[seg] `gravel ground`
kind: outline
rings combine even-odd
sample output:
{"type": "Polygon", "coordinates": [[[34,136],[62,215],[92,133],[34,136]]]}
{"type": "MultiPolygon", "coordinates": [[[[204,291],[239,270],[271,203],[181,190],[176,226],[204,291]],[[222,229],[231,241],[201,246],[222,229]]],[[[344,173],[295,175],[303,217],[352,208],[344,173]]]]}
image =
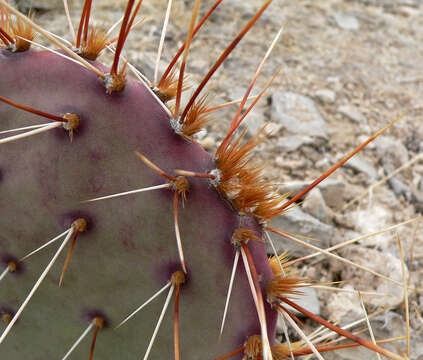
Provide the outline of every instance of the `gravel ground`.
{"type": "MultiPolygon", "coordinates": [[[[319,239],[318,246],[325,247],[397,224],[417,216],[423,209],[423,162],[414,159],[423,151],[423,124],[421,120],[423,73],[423,7],[419,0],[371,0],[281,1],[275,0],[248,36],[242,42],[206,87],[216,104],[238,99],[242,96],[273,37],[281,26],[286,25],[283,34],[259,78],[255,90],[256,94],[280,67],[281,71],[264,98],[247,118],[250,137],[266,122],[274,133],[258,149],[254,159],[267,164],[265,174],[283,184],[280,191],[297,191],[339,160],[361,142],[396,118],[405,114],[382,138],[369,145],[349,164],[340,169],[326,182],[310,195],[304,204],[274,222],[286,230],[319,239]],[[368,187],[409,161],[415,162],[390,180],[374,188],[368,187]],[[344,204],[370,189],[361,201],[343,211],[344,204]]],[[[404,311],[402,289],[361,271],[334,261],[318,258],[299,264],[299,273],[317,282],[348,280],[338,287],[388,293],[393,296],[363,295],[368,312],[385,307],[391,308],[372,322],[377,339],[405,334],[404,311]]],[[[358,242],[339,254],[402,282],[397,237],[403,244],[411,287],[423,287],[423,237],[420,224],[412,223],[381,235],[358,242]]],[[[188,65],[190,80],[194,87],[230,41],[260,6],[262,1],[225,0],[193,43],[188,65]]],[[[146,21],[130,34],[124,55],[151,79],[167,1],[145,0],[141,14],[146,21]]],[[[364,316],[356,293],[318,290],[310,295],[310,304],[325,317],[345,323],[364,316]]],[[[173,8],[160,69],[164,69],[185,38],[193,1],[176,1],[173,8]]],[[[33,0],[32,6],[40,10],[36,14],[36,21],[52,32],[70,39],[61,3],[51,0],[33,0]]],[[[233,106],[216,112],[213,121],[198,139],[212,153],[223,137],[236,110],[233,106]]],[[[413,340],[412,359],[423,359],[422,338],[423,323],[422,314],[423,297],[410,289],[409,294],[413,340]]],[[[97,0],[93,12],[95,24],[109,28],[123,13],[125,1],[97,0]]],[[[369,355],[360,349],[353,349],[324,356],[329,359],[367,359],[369,355]]],[[[278,242],[278,249],[290,248],[292,258],[308,254],[309,250],[278,242]]],[[[81,11],[80,3],[73,0],[71,14],[76,25],[81,11]]],[[[203,14],[212,1],[203,1],[201,8],[203,14]]],[[[111,63],[111,55],[105,55],[101,61],[111,63]]],[[[403,343],[390,349],[405,349],[403,343]]]]}

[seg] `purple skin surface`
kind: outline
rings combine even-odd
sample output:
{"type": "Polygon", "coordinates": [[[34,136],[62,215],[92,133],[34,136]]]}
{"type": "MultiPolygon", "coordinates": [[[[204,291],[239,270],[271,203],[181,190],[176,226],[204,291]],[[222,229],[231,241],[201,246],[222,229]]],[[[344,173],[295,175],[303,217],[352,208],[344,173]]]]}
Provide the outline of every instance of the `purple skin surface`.
{"type": "MultiPolygon", "coordinates": [[[[118,330],[112,330],[120,321],[167,283],[173,271],[180,269],[173,222],[173,190],[164,189],[86,204],[81,201],[97,197],[165,183],[165,179],[148,168],[134,153],[139,151],[169,174],[176,168],[205,172],[213,169],[212,157],[197,144],[187,142],[172,131],[167,113],[142,84],[129,80],[124,92],[107,95],[102,83],[95,74],[74,63],[50,53],[32,51],[14,54],[2,49],[0,53],[1,82],[0,96],[55,115],[73,112],[81,116],[81,127],[75,132],[72,144],[65,130],[61,128],[15,142],[0,145],[0,254],[10,254],[19,258],[61,233],[79,216],[88,220],[87,232],[79,234],[61,289],[58,284],[68,245],[23,313],[21,319],[3,343],[1,351],[15,358],[48,359],[61,358],[87,326],[88,320],[81,316],[88,308],[105,313],[110,326],[99,332],[95,354],[100,359],[131,359],[143,357],[166,296],[162,295],[118,330]]],[[[180,335],[181,357],[185,359],[213,359],[240,347],[248,336],[260,333],[258,319],[241,258],[238,267],[228,315],[222,340],[217,342],[234,255],[231,237],[242,219],[205,179],[189,178],[190,188],[184,208],[179,201],[179,223],[188,272],[187,281],[181,288],[180,307],[180,335]]],[[[60,240],[24,262],[26,271],[19,276],[6,276],[0,289],[0,303],[17,310],[60,244],[60,240]]],[[[168,309],[151,354],[151,359],[168,359],[173,357],[173,300],[168,309]]],[[[0,102],[0,130],[42,123],[49,121],[0,102]]],[[[263,244],[251,240],[249,244],[261,282],[262,290],[272,276],[263,244]]],[[[271,344],[275,337],[276,312],[266,305],[268,328],[271,344]]],[[[90,347],[85,343],[75,349],[74,358],[86,358],[90,347]]],[[[255,219],[243,217],[243,226],[262,232],[255,219]]]]}

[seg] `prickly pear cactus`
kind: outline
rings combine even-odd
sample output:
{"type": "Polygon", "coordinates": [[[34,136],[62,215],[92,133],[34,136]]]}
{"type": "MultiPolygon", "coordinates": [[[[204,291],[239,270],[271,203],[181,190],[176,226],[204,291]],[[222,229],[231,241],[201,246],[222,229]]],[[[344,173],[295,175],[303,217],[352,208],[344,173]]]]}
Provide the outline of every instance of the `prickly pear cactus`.
{"type": "Polygon", "coordinates": [[[354,342],[393,359],[402,358],[341,329],[306,311],[287,297],[301,295],[300,287],[307,286],[305,279],[291,276],[282,256],[268,260],[264,234],[267,229],[290,239],[289,234],[267,227],[269,220],[283,212],[329,173],[289,200],[275,191],[273,182],[263,178],[262,167],[252,164],[251,151],[266,138],[266,126],[250,139],[238,128],[246,115],[241,115],[250,90],[282,30],[276,36],[257,72],[217,152],[212,156],[198,144],[194,135],[205,125],[212,110],[209,99],[200,93],[212,75],[270,5],[271,0],[265,1],[208,72],[187,103],[182,107],[181,93],[189,88],[183,80],[188,51],[196,33],[222,0],[217,0],[203,18],[197,22],[200,0],[194,2],[186,41],[159,82],[151,81],[135,70],[136,81],[126,74],[131,65],[121,58],[122,49],[143,1],[128,0],[119,35],[116,39],[89,25],[91,1],[85,1],[77,34],[72,44],[57,39],[18,12],[5,1],[0,0],[0,70],[0,121],[2,129],[13,129],[14,134],[0,133],[0,258],[2,265],[0,295],[0,315],[5,324],[0,337],[1,352],[11,358],[46,359],[135,359],[222,359],[276,360],[318,352],[306,339],[289,344],[276,342],[276,322],[278,311],[295,324],[296,317],[285,308],[285,303],[354,342]],[[35,33],[43,34],[59,48],[55,52],[33,49],[35,33]],[[96,59],[107,46],[115,53],[112,67],[96,59]],[[93,333],[90,348],[87,335],[93,333]]]}
{"type": "MultiPolygon", "coordinates": [[[[59,359],[96,316],[105,320],[96,345],[95,357],[105,359],[134,358],[144,353],[166,297],[164,294],[119,329],[113,329],[126,316],[170,281],[174,272],[183,270],[175,241],[174,206],[175,188],[168,188],[90,203],[82,201],[110,194],[168,183],[168,179],[157,174],[135,155],[136,150],[173,177],[175,169],[193,169],[206,173],[216,168],[213,158],[195,142],[188,141],[173,130],[170,123],[170,112],[154,93],[142,83],[127,79],[124,90],[108,93],[103,82],[94,72],[48,51],[31,50],[18,52],[5,47],[0,50],[0,65],[3,74],[0,86],[0,95],[19,103],[59,116],[74,114],[80,120],[70,140],[69,131],[63,125],[42,134],[2,145],[0,156],[1,187],[0,251],[7,264],[13,259],[19,259],[69,228],[78,218],[86,221],[86,229],[78,234],[66,274],[60,287],[58,283],[64,255],[59,258],[3,343],[1,352],[18,358],[59,359]]],[[[234,247],[231,241],[234,231],[240,227],[252,230],[261,238],[261,229],[254,216],[239,214],[207,180],[192,177],[187,180],[189,186],[184,203],[179,199],[178,220],[186,267],[186,278],[180,289],[179,320],[181,357],[188,359],[216,357],[236,348],[249,336],[260,332],[260,326],[246,276],[239,263],[239,275],[231,296],[232,305],[224,332],[219,342],[220,323],[234,257],[234,247]]],[[[19,263],[20,271],[11,272],[1,283],[1,306],[16,311],[60,245],[57,243],[19,263]]],[[[173,310],[169,308],[151,352],[151,358],[169,358],[173,356],[173,310]]],[[[32,125],[38,116],[0,102],[0,117],[3,128],[17,128],[32,125]]],[[[251,241],[249,247],[263,286],[272,277],[263,242],[251,241]]],[[[274,340],[276,312],[266,305],[268,333],[274,340]]],[[[74,358],[85,358],[88,352],[87,347],[79,346],[73,353],[74,358]]],[[[108,74],[109,69],[94,61],[94,66],[108,74]]]]}
{"type": "MultiPolygon", "coordinates": [[[[80,115],[80,125],[70,143],[66,129],[58,128],[48,133],[3,146],[1,154],[1,209],[7,209],[7,216],[1,216],[1,251],[17,257],[23,256],[65,230],[79,217],[87,220],[87,230],[79,235],[62,288],[57,285],[60,268],[54,268],[26,310],[22,319],[4,345],[10,353],[19,348],[22,357],[32,357],[33,348],[19,345],[26,339],[39,343],[40,358],[59,358],[63,350],[88,323],[82,314],[90,310],[102,311],[112,326],[167,283],[173,272],[180,269],[173,219],[173,189],[165,189],[85,205],[81,201],[109,194],[166,183],[165,179],[143,164],[133,151],[139,151],[169,174],[175,169],[194,169],[208,172],[214,165],[211,157],[197,144],[189,143],[174,132],[169,124],[169,115],[144,85],[128,80],[124,92],[108,94],[95,74],[48,52],[11,53],[4,49],[0,54],[2,67],[8,76],[2,81],[2,91],[15,100],[55,114],[74,113],[80,115]]],[[[180,209],[179,223],[188,273],[186,282],[181,289],[180,315],[182,356],[195,359],[205,353],[216,356],[225,348],[229,350],[238,347],[241,340],[250,334],[260,332],[252,298],[245,276],[234,288],[232,309],[224,337],[217,343],[222,310],[233,261],[232,233],[240,226],[241,218],[207,181],[189,178],[189,189],[184,207],[180,209]]],[[[157,300],[145,311],[117,331],[105,329],[99,338],[96,354],[99,358],[118,358],[124,347],[129,354],[140,354],[147,346],[150,332],[163,304],[157,300]]],[[[23,273],[9,276],[3,284],[3,303],[15,308],[25,296],[55,251],[50,249],[27,260],[23,273]]],[[[172,316],[167,316],[153,351],[154,358],[171,357],[173,337],[172,316]]],[[[2,123],[9,127],[24,126],[34,120],[33,116],[1,104],[2,123]]],[[[265,282],[271,276],[264,245],[251,243],[256,265],[265,282]]],[[[269,310],[269,332],[274,333],[275,313],[269,310]]],[[[260,231],[253,218],[245,218],[246,227],[260,231]]]]}

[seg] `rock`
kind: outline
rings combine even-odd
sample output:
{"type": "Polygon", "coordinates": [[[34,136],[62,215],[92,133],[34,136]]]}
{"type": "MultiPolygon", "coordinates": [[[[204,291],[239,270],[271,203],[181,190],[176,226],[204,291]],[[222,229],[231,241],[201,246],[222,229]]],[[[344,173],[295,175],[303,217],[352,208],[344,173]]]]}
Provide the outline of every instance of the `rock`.
{"type": "Polygon", "coordinates": [[[194,137],[197,141],[200,141],[207,137],[208,133],[207,129],[205,128],[202,129],[195,134],[194,137]]]}
{"type": "Polygon", "coordinates": [[[32,9],[32,10],[41,11],[46,11],[64,7],[63,6],[63,2],[60,0],[16,0],[15,2],[17,3],[19,10],[24,12],[25,13],[32,9]]]}
{"type": "Polygon", "coordinates": [[[366,119],[356,107],[349,105],[344,105],[339,107],[337,111],[344,116],[353,121],[360,124],[364,124],[368,122],[367,121],[366,119]]]}
{"type": "Polygon", "coordinates": [[[345,189],[346,185],[343,180],[337,179],[331,178],[333,179],[326,179],[317,186],[321,191],[326,204],[331,207],[335,209],[340,209],[344,203],[343,196],[345,189]]]}
{"type": "Polygon", "coordinates": [[[416,185],[418,191],[423,192],[423,166],[415,166],[414,177],[413,181],[416,185]]]}
{"type": "MultiPolygon", "coordinates": [[[[397,313],[392,311],[388,311],[380,315],[379,315],[370,319],[373,332],[376,340],[398,337],[404,336],[406,326],[403,317],[397,313]]],[[[361,346],[360,347],[348,348],[340,350],[324,353],[324,360],[346,360],[369,359],[376,358],[376,355],[369,350],[361,346]]],[[[417,332],[413,333],[412,329],[412,335],[410,339],[410,360],[423,360],[423,347],[420,345],[423,344],[423,336],[417,332]]],[[[394,353],[398,353],[399,347],[404,349],[406,345],[405,340],[398,342],[389,342],[382,345],[382,347],[394,353]]],[[[359,336],[368,340],[371,340],[368,334],[360,334],[359,336]]],[[[347,321],[342,321],[341,325],[347,325],[347,321]]],[[[366,309],[369,314],[371,309],[366,309]]],[[[362,311],[361,319],[364,315],[362,311]]]]}
{"type": "MultiPolygon", "coordinates": [[[[316,186],[320,190],[325,201],[327,205],[336,209],[340,209],[343,205],[343,195],[345,188],[345,183],[341,180],[332,178],[328,178],[316,186]]],[[[293,195],[303,189],[313,181],[311,180],[309,181],[292,181],[286,182],[279,188],[281,193],[291,192],[293,195]]]]}
{"type": "Polygon", "coordinates": [[[340,77],[338,76],[328,76],[326,79],[326,80],[330,86],[330,88],[334,90],[335,92],[339,92],[343,90],[344,86],[344,84],[340,77]]]}
{"type": "Polygon", "coordinates": [[[275,162],[278,166],[282,168],[287,169],[292,172],[295,169],[301,169],[305,167],[306,165],[306,160],[302,158],[301,158],[297,160],[288,160],[281,156],[277,156],[279,157],[276,157],[275,162]]]}
{"type": "MultiPolygon", "coordinates": [[[[409,158],[407,148],[399,141],[390,137],[383,137],[375,140],[376,149],[381,161],[385,174],[387,175],[391,173],[402,165],[407,162],[409,158]]],[[[391,188],[398,197],[403,197],[409,201],[413,199],[413,194],[402,174],[398,174],[388,180],[388,183],[391,188]]]]}
{"type": "MultiPolygon", "coordinates": [[[[376,232],[393,224],[393,217],[391,209],[378,203],[372,203],[372,206],[358,209],[345,215],[353,226],[357,233],[361,235],[376,232]]],[[[391,246],[392,240],[393,238],[391,232],[370,237],[363,241],[365,245],[376,246],[381,249],[385,249],[391,246]]]]}
{"type": "MultiPolygon", "coordinates": [[[[244,20],[247,20],[254,16],[257,10],[255,6],[254,2],[242,0],[227,0],[227,4],[231,10],[230,14],[240,14],[244,20]]],[[[261,18],[265,24],[271,24],[279,27],[281,23],[285,23],[287,21],[285,17],[278,11],[265,11],[261,18]]]]}
{"type": "MultiPolygon", "coordinates": [[[[378,292],[379,296],[365,296],[364,299],[365,304],[379,308],[386,308],[399,306],[403,301],[403,291],[398,285],[352,266],[343,264],[342,268],[341,277],[344,280],[348,279],[350,284],[357,289],[365,289],[368,291],[378,292]]],[[[402,283],[402,268],[400,259],[386,251],[380,251],[373,249],[350,245],[346,249],[342,255],[355,263],[369,268],[374,271],[389,277],[394,280],[402,283]]],[[[406,278],[408,277],[408,269],[407,271],[406,278]]]]}
{"type": "Polygon", "coordinates": [[[381,159],[382,165],[389,165],[393,167],[392,171],[393,170],[407,162],[409,158],[407,149],[400,141],[394,138],[386,136],[382,136],[377,138],[374,142],[376,145],[377,154],[381,159]]]}
{"type": "Polygon", "coordinates": [[[388,183],[390,187],[398,197],[402,197],[408,201],[411,201],[417,199],[413,193],[411,189],[406,183],[402,181],[397,177],[393,177],[388,180],[388,183]]]}
{"type": "MultiPolygon", "coordinates": [[[[377,358],[375,354],[369,350],[361,346],[357,347],[347,348],[339,350],[326,352],[324,354],[324,360],[346,360],[369,359],[375,359],[377,358]]],[[[411,337],[411,343],[410,360],[423,360],[423,348],[421,345],[423,342],[423,337],[417,335],[411,337]]],[[[405,348],[405,342],[400,343],[398,342],[393,342],[381,345],[385,348],[395,353],[398,353],[398,346],[401,346],[401,348],[405,348]]],[[[375,339],[384,339],[392,337],[390,334],[383,336],[378,336],[375,334],[375,339]]],[[[361,334],[360,336],[370,341],[372,340],[368,336],[361,334]]],[[[373,328],[373,332],[377,333],[377,329],[373,328]]],[[[401,336],[404,334],[404,329],[403,332],[401,336]]]]}
{"type": "MultiPolygon", "coordinates": [[[[300,208],[295,207],[278,217],[271,220],[269,225],[272,227],[295,234],[303,235],[318,240],[317,245],[322,248],[328,247],[334,234],[334,230],[332,226],[322,223],[317,219],[301,210],[300,208]]],[[[304,246],[283,238],[275,234],[271,236],[277,252],[280,253],[288,249],[291,255],[297,257],[304,256],[313,252],[313,250],[308,249],[304,246]]],[[[316,241],[301,238],[301,240],[316,245],[316,241]]],[[[267,252],[273,254],[273,250],[268,243],[267,252]]]]}
{"type": "MultiPolygon", "coordinates": [[[[339,321],[341,327],[347,325],[355,320],[364,318],[364,313],[360,303],[359,297],[357,293],[346,293],[342,292],[330,297],[328,304],[328,310],[330,314],[330,319],[334,321],[339,321]]],[[[405,322],[402,316],[393,311],[387,311],[371,319],[371,324],[374,335],[376,339],[385,339],[391,337],[398,337],[403,336],[405,329],[405,322]]],[[[344,359],[346,360],[365,359],[369,358],[369,352],[367,349],[367,354],[353,351],[342,351],[336,352],[330,352],[326,354],[333,356],[325,356],[325,359],[344,359]]],[[[418,359],[417,355],[423,353],[423,351],[418,351],[419,344],[421,344],[421,339],[412,339],[411,346],[413,359],[418,359]]],[[[395,342],[382,346],[393,352],[398,352],[395,346],[395,342]]],[[[363,299],[366,303],[366,298],[375,297],[372,295],[363,295],[363,299]]],[[[366,306],[366,312],[370,315],[371,311],[370,306],[366,306]]],[[[344,287],[353,290],[352,286],[348,285],[344,287]]],[[[360,337],[368,338],[368,335],[362,334],[360,337]]]]}
{"type": "Polygon", "coordinates": [[[421,213],[419,214],[423,213],[423,191],[421,191],[415,190],[412,195],[412,200],[411,200],[416,210],[416,212],[421,213]]]}
{"type": "Polygon", "coordinates": [[[290,136],[278,138],[276,146],[282,152],[291,152],[297,150],[302,146],[305,145],[309,145],[313,144],[313,140],[311,137],[305,136],[298,136],[292,135],[290,136]]]}
{"type": "Polygon", "coordinates": [[[387,311],[375,317],[374,318],[373,322],[379,323],[380,326],[376,327],[375,333],[379,333],[386,332],[394,336],[402,336],[405,328],[405,323],[403,317],[397,313],[393,311],[387,311]]]}
{"type": "MultiPolygon", "coordinates": [[[[369,350],[361,346],[359,347],[348,348],[340,350],[331,351],[324,353],[324,360],[347,360],[368,359],[372,359],[372,355],[376,359],[375,355],[369,350]]],[[[370,341],[368,337],[360,335],[370,341]]]]}
{"type": "MultiPolygon", "coordinates": [[[[329,314],[329,320],[336,322],[340,324],[347,324],[357,320],[363,317],[364,315],[360,302],[359,295],[355,292],[337,292],[331,291],[331,295],[328,299],[327,310],[329,314]]],[[[349,290],[354,290],[353,286],[347,285],[343,288],[349,290]]]]}
{"type": "Polygon", "coordinates": [[[307,194],[302,208],[304,211],[313,216],[319,220],[324,223],[328,223],[328,214],[325,202],[321,192],[319,188],[314,188],[307,194]]]}
{"type": "Polygon", "coordinates": [[[246,117],[243,122],[244,126],[247,126],[247,131],[249,135],[249,136],[253,136],[264,126],[266,122],[266,118],[263,111],[260,111],[260,108],[255,108],[250,111],[246,117]]]}
{"type": "Polygon", "coordinates": [[[335,92],[331,91],[333,90],[326,89],[323,89],[316,91],[315,96],[321,103],[326,104],[332,104],[335,102],[336,96],[335,92]]]}
{"type": "Polygon", "coordinates": [[[420,1],[418,0],[365,0],[360,0],[358,1],[367,5],[365,6],[379,6],[391,9],[395,9],[399,7],[400,6],[406,6],[415,8],[419,8],[420,6],[420,1]]]}
{"type": "Polygon", "coordinates": [[[270,134],[269,135],[269,137],[278,136],[278,132],[281,130],[282,126],[283,125],[271,122],[268,122],[266,128],[266,133],[270,134]]]}
{"type": "Polygon", "coordinates": [[[210,150],[214,148],[216,144],[215,139],[211,137],[204,137],[206,138],[202,139],[199,141],[202,146],[207,150],[210,150]]]}
{"type": "Polygon", "coordinates": [[[336,22],[336,23],[339,27],[345,30],[359,30],[360,26],[358,19],[355,16],[349,15],[342,13],[337,13],[333,15],[336,22]]]}
{"type": "MultiPolygon", "coordinates": [[[[317,315],[321,314],[320,313],[320,304],[318,299],[317,294],[315,289],[311,287],[305,287],[301,289],[302,294],[295,299],[295,303],[309,311],[317,315]]],[[[282,320],[283,316],[279,313],[277,323],[277,334],[283,334],[282,320]]],[[[295,315],[300,316],[298,315],[304,316],[299,312],[297,310],[286,304],[284,306],[290,311],[294,313],[295,315]]],[[[285,322],[286,324],[286,319],[285,322]]],[[[287,325],[289,328],[288,324],[287,325]]]]}
{"type": "Polygon", "coordinates": [[[364,159],[359,155],[356,155],[346,162],[344,166],[352,169],[358,172],[364,173],[366,176],[366,183],[370,184],[374,182],[377,178],[378,174],[376,170],[371,163],[364,159]]]}
{"type": "Polygon", "coordinates": [[[315,163],[316,168],[323,171],[329,168],[330,166],[330,160],[328,156],[325,156],[325,157],[319,160],[315,163]]]}
{"type": "MultiPolygon", "coordinates": [[[[376,339],[385,339],[391,337],[399,337],[404,335],[406,327],[406,324],[403,316],[393,311],[388,311],[371,319],[374,334],[376,339]]],[[[410,360],[423,360],[423,347],[420,345],[423,344],[423,335],[417,331],[413,333],[412,329],[412,335],[410,339],[410,360]]],[[[398,350],[398,345],[405,349],[405,340],[400,343],[387,343],[382,346],[390,351],[397,352],[398,350]]]]}
{"type": "Polygon", "coordinates": [[[272,121],[278,123],[282,124],[283,128],[291,135],[298,135],[303,136],[318,137],[326,139],[328,134],[327,126],[325,121],[317,110],[316,106],[311,98],[298,94],[292,92],[276,91],[272,96],[271,117],[272,121]]]}

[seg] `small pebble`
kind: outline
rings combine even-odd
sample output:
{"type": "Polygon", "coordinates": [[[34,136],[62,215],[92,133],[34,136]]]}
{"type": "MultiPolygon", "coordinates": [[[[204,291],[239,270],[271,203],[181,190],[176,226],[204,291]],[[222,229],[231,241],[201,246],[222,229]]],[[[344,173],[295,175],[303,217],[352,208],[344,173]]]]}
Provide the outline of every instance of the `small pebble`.
{"type": "Polygon", "coordinates": [[[331,104],[335,102],[336,96],[335,92],[331,91],[333,90],[326,89],[323,89],[316,91],[315,96],[321,103],[326,104],[331,104]]]}

